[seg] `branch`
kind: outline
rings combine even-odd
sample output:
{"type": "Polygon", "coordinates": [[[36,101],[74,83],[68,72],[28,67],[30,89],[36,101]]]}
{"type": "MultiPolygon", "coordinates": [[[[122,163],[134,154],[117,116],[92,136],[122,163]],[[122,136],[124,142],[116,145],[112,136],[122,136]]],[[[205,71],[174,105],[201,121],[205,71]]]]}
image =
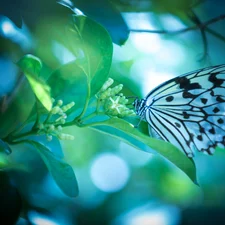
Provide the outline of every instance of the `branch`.
{"type": "Polygon", "coordinates": [[[224,42],[225,42],[225,37],[217,32],[209,28],[206,28],[206,31],[217,38],[224,42]]]}
{"type": "Polygon", "coordinates": [[[208,55],[208,45],[205,29],[205,27],[201,27],[202,23],[198,16],[197,16],[193,10],[190,10],[187,15],[188,15],[188,16],[192,22],[198,26],[200,30],[203,42],[203,55],[199,61],[202,61],[207,59],[208,55]]]}
{"type": "Polygon", "coordinates": [[[130,29],[131,32],[144,32],[148,33],[165,34],[171,34],[171,35],[184,33],[189,31],[199,29],[203,29],[211,24],[212,24],[221,20],[224,20],[225,18],[225,14],[221,15],[205,22],[201,24],[192,26],[187,28],[182,29],[174,31],[164,30],[156,30],[140,29],[130,29]]]}

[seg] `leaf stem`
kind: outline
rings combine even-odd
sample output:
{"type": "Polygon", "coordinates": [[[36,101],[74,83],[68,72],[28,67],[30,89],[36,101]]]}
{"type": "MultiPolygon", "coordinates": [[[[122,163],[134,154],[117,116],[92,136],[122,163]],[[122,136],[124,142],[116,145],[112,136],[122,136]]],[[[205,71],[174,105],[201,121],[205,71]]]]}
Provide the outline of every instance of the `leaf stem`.
{"type": "Polygon", "coordinates": [[[47,116],[47,117],[43,123],[46,124],[50,119],[52,115],[52,113],[49,113],[47,116]]]}
{"type": "Polygon", "coordinates": [[[104,121],[98,121],[100,122],[96,122],[85,124],[80,124],[79,127],[83,127],[81,128],[86,127],[96,126],[105,125],[104,121]]]}
{"type": "Polygon", "coordinates": [[[32,128],[32,130],[34,130],[38,124],[40,119],[40,115],[38,105],[38,100],[36,96],[36,111],[37,113],[36,120],[32,128]]]}
{"type": "MultiPolygon", "coordinates": [[[[76,118],[72,121],[68,122],[64,124],[60,124],[59,122],[51,123],[54,125],[58,125],[59,123],[62,127],[66,127],[75,125],[79,127],[87,127],[100,125],[104,125],[104,121],[106,120],[101,121],[88,123],[83,123],[97,116],[107,116],[107,114],[106,113],[102,111],[98,111],[101,102],[97,101],[97,105],[95,111],[86,116],[84,116],[88,106],[90,98],[90,88],[89,86],[87,97],[82,113],[76,118]]],[[[28,131],[20,134],[14,135],[9,135],[3,140],[12,144],[16,144],[21,143],[25,141],[23,138],[33,135],[37,135],[39,129],[37,127],[38,122],[39,122],[40,115],[41,114],[37,113],[37,117],[35,122],[32,128],[28,131]]],[[[44,122],[45,125],[50,119],[52,115],[50,112],[44,122]]]]}
{"type": "Polygon", "coordinates": [[[96,116],[105,115],[107,115],[103,112],[94,111],[96,112],[89,114],[89,115],[82,118],[81,123],[90,119],[96,116]]]}
{"type": "Polygon", "coordinates": [[[88,83],[87,94],[87,96],[84,107],[80,115],[74,119],[74,122],[77,122],[81,120],[82,117],[82,115],[83,117],[86,112],[89,102],[91,93],[90,88],[90,83],[88,83]]]}
{"type": "Polygon", "coordinates": [[[209,28],[206,28],[206,31],[212,35],[213,35],[217,38],[224,42],[225,42],[225,37],[217,32],[209,28]]]}
{"type": "Polygon", "coordinates": [[[37,129],[33,129],[35,130],[31,130],[14,136],[10,135],[9,134],[6,138],[2,139],[7,142],[12,144],[21,142],[23,140],[15,141],[18,139],[33,135],[37,133],[37,129]]]}

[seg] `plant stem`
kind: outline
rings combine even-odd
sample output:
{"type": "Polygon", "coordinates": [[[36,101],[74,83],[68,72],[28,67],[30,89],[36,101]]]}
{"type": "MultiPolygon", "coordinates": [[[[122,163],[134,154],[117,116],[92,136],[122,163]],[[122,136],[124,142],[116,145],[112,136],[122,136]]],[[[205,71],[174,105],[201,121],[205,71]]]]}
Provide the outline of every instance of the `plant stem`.
{"type": "MultiPolygon", "coordinates": [[[[95,122],[89,123],[84,124],[84,122],[89,120],[94,117],[97,116],[105,115],[106,116],[105,112],[99,112],[97,109],[92,113],[84,117],[83,117],[87,109],[90,97],[90,87],[87,95],[87,99],[85,103],[85,105],[81,114],[76,118],[73,121],[62,124],[59,123],[62,127],[66,127],[75,125],[79,127],[87,127],[100,125],[104,125],[104,121],[95,122]]],[[[20,134],[14,135],[9,135],[4,139],[3,140],[12,144],[16,144],[21,143],[27,141],[21,138],[24,138],[32,135],[36,135],[39,129],[36,127],[39,121],[40,115],[38,112],[37,115],[36,121],[31,129],[31,130],[28,131],[20,134]]],[[[48,122],[52,115],[50,112],[44,122],[45,125],[48,122]]],[[[58,123],[59,122],[52,123],[54,125],[58,125],[58,123]]],[[[99,107],[100,102],[97,102],[98,109],[99,107]]]]}
{"type": "Polygon", "coordinates": [[[52,115],[52,113],[48,113],[47,117],[43,123],[46,124],[50,119],[52,115]]]}
{"type": "Polygon", "coordinates": [[[37,115],[36,120],[32,128],[32,130],[35,129],[39,122],[40,116],[37,112],[37,115]]]}
{"type": "Polygon", "coordinates": [[[12,136],[13,135],[9,135],[5,138],[3,140],[9,143],[16,143],[14,142],[18,143],[20,141],[15,141],[18,139],[33,135],[37,133],[37,129],[33,129],[35,130],[31,130],[27,132],[24,132],[24,133],[12,136]]]}
{"type": "Polygon", "coordinates": [[[35,129],[39,122],[40,118],[40,116],[38,106],[38,101],[36,96],[36,109],[37,113],[36,120],[32,128],[32,130],[35,129]]]}
{"type": "Polygon", "coordinates": [[[78,126],[82,127],[85,127],[98,126],[106,124],[103,122],[105,121],[98,121],[100,122],[95,122],[87,124],[82,124],[78,126]]]}
{"type": "Polygon", "coordinates": [[[10,144],[12,145],[16,144],[25,143],[28,141],[23,139],[21,140],[15,141],[11,141],[10,144]]]}
{"type": "Polygon", "coordinates": [[[89,115],[85,117],[83,117],[81,122],[87,121],[88,120],[96,116],[103,115],[107,115],[103,112],[99,112],[95,111],[96,112],[92,113],[89,115]]]}
{"type": "Polygon", "coordinates": [[[225,37],[217,32],[209,28],[206,28],[206,31],[212,35],[213,35],[217,38],[224,42],[225,42],[225,37]]]}
{"type": "Polygon", "coordinates": [[[29,136],[30,136],[37,133],[37,129],[33,130],[32,130],[18,135],[14,136],[14,140],[29,136]]]}
{"type": "Polygon", "coordinates": [[[90,83],[88,83],[87,94],[87,96],[84,107],[80,115],[74,119],[74,123],[76,121],[79,121],[85,113],[87,109],[89,102],[91,93],[90,90],[90,83]]]}

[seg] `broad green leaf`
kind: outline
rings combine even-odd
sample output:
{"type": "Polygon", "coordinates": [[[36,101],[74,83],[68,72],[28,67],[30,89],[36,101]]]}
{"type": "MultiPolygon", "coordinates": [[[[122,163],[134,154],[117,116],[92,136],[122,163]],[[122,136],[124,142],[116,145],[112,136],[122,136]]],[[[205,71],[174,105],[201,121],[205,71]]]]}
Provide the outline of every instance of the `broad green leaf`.
{"type": "Polygon", "coordinates": [[[112,41],[107,31],[99,24],[87,17],[79,15],[79,16],[73,15],[73,22],[67,29],[67,36],[71,44],[71,50],[77,58],[77,65],[82,68],[84,72],[87,77],[87,81],[91,88],[91,96],[95,95],[106,80],[110,69],[112,58],[112,54],[113,50],[112,41]]]}
{"type": "Polygon", "coordinates": [[[64,101],[66,104],[74,100],[75,104],[74,108],[82,108],[85,102],[87,93],[87,78],[84,72],[76,63],[76,61],[74,61],[69,63],[62,66],[62,67],[55,71],[53,73],[48,80],[47,83],[51,86],[52,90],[52,97],[56,99],[60,99],[64,101]]]}
{"type": "Polygon", "coordinates": [[[34,105],[35,101],[35,97],[31,88],[27,80],[22,77],[20,81],[18,81],[18,84],[10,94],[5,96],[1,99],[0,100],[0,138],[4,137],[8,134],[14,130],[23,123],[25,122],[29,115],[34,105]]]}
{"type": "MultiPolygon", "coordinates": [[[[127,25],[118,9],[114,6],[114,0],[113,2],[102,0],[76,0],[76,8],[79,8],[86,15],[99,23],[106,28],[109,32],[112,38],[113,42],[119,45],[123,45],[128,38],[129,32],[127,25]],[[99,8],[104,9],[104,13],[97,13],[96,9],[99,8]]],[[[126,8],[130,5],[128,4],[127,3],[126,8]]]]}
{"type": "Polygon", "coordinates": [[[98,124],[101,126],[100,130],[118,138],[136,147],[145,151],[152,152],[152,148],[158,153],[163,156],[170,161],[179,168],[185,173],[186,173],[193,182],[197,184],[196,177],[196,168],[193,160],[189,158],[185,155],[177,148],[171,144],[167,142],[158,139],[152,138],[144,134],[137,129],[131,124],[121,119],[117,118],[112,118],[110,119],[98,124]],[[104,129],[104,126],[106,126],[114,129],[104,129]],[[151,148],[151,149],[146,148],[143,146],[146,145],[151,148]]]}
{"type": "Polygon", "coordinates": [[[36,57],[32,55],[25,55],[22,59],[21,58],[17,64],[19,66],[26,76],[30,84],[33,91],[37,98],[43,105],[48,111],[50,111],[52,107],[52,102],[50,94],[50,88],[44,81],[39,78],[40,70],[41,72],[42,65],[41,61],[36,57]]]}
{"type": "Polygon", "coordinates": [[[65,194],[71,197],[76,197],[78,194],[78,186],[76,178],[73,170],[72,167],[62,160],[57,157],[47,148],[43,145],[37,142],[33,141],[28,141],[28,143],[29,143],[35,147],[43,160],[52,176],[59,187],[65,194]]]}

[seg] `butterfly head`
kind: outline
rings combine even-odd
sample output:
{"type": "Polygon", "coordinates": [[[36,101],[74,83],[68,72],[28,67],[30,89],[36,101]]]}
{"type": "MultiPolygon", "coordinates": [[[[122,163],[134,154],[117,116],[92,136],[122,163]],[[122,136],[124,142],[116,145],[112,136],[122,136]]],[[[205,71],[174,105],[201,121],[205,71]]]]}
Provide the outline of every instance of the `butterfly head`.
{"type": "Polygon", "coordinates": [[[135,109],[135,111],[137,115],[142,117],[146,109],[146,100],[144,99],[139,99],[137,97],[133,103],[133,105],[135,109]]]}

